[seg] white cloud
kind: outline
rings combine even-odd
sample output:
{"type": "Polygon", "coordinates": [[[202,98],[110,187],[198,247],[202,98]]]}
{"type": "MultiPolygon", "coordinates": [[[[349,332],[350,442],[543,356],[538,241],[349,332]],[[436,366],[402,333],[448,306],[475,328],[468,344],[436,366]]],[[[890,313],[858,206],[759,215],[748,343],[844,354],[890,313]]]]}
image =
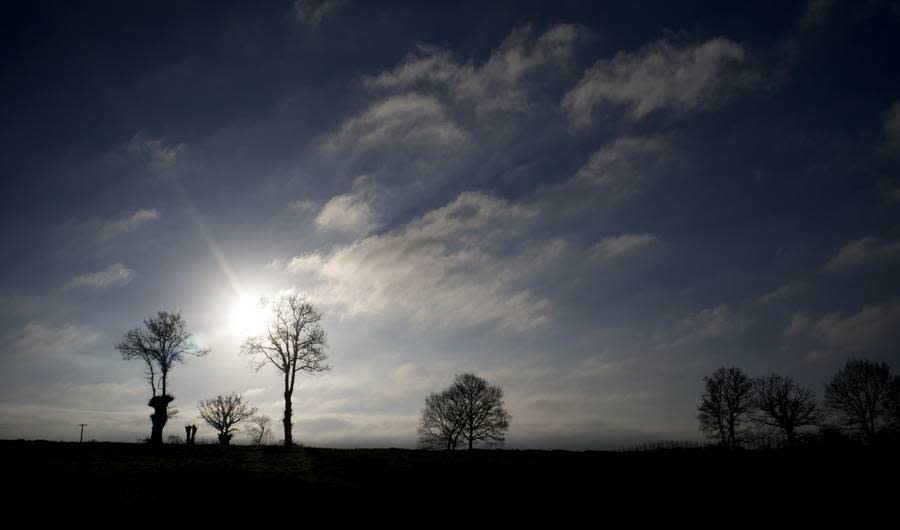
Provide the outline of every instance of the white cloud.
{"type": "Polygon", "coordinates": [[[719,89],[729,77],[729,67],[744,61],[745,51],[740,45],[724,38],[716,38],[696,46],[679,46],[664,40],[650,44],[633,53],[621,52],[615,55],[612,60],[600,60],[588,69],[575,88],[565,95],[562,104],[568,113],[573,126],[581,128],[591,125],[593,112],[596,107],[606,104],[626,106],[628,117],[637,121],[656,110],[665,109],[684,112],[708,106],[719,94],[719,89]]]}
{"type": "Polygon", "coordinates": [[[286,267],[287,272],[295,273],[316,272],[324,263],[322,256],[316,253],[309,254],[293,257],[286,267]]]}
{"type": "Polygon", "coordinates": [[[475,192],[466,192],[447,205],[432,211],[391,232],[368,237],[325,253],[313,253],[295,257],[288,266],[289,271],[311,273],[318,284],[309,291],[323,303],[338,305],[350,314],[387,314],[399,312],[419,322],[434,325],[496,323],[503,327],[522,331],[546,321],[549,302],[534,295],[529,290],[516,287],[516,283],[560,254],[566,245],[558,241],[527,241],[522,227],[536,217],[538,210],[475,192]],[[503,253],[504,244],[521,238],[521,243],[503,253]]]}
{"type": "Polygon", "coordinates": [[[803,288],[803,285],[793,284],[785,284],[754,299],[752,303],[759,305],[763,305],[782,300],[795,294],[803,288]]]}
{"type": "Polygon", "coordinates": [[[118,236],[135,230],[142,225],[148,222],[154,221],[159,218],[159,212],[154,209],[142,209],[127,214],[118,218],[110,220],[102,224],[100,228],[100,238],[104,240],[111,239],[118,236]]]}
{"type": "Polygon", "coordinates": [[[64,286],[64,290],[77,288],[96,289],[124,286],[131,282],[135,274],[133,270],[120,263],[116,263],[99,272],[88,273],[74,277],[64,286]]]}
{"type": "Polygon", "coordinates": [[[895,154],[900,154],[900,99],[886,111],[884,120],[885,148],[888,153],[895,154]]]}
{"type": "Polygon", "coordinates": [[[180,143],[174,144],[163,138],[153,139],[144,133],[139,132],[120,148],[114,156],[136,159],[143,164],[149,172],[162,176],[173,177],[179,158],[187,148],[186,144],[180,143]]]}
{"type": "Polygon", "coordinates": [[[293,7],[294,14],[297,20],[305,24],[312,29],[316,29],[325,18],[335,12],[340,7],[345,4],[345,0],[295,0],[293,7]]]}
{"type": "Polygon", "coordinates": [[[866,355],[875,353],[892,351],[900,338],[900,302],[891,304],[883,304],[867,305],[857,312],[849,315],[838,312],[828,313],[817,320],[801,314],[793,316],[787,333],[794,336],[807,336],[817,341],[826,348],[856,355],[866,355]]]}
{"type": "Polygon", "coordinates": [[[683,319],[675,330],[678,337],[671,345],[674,346],[697,341],[725,337],[733,334],[743,329],[745,324],[744,320],[735,316],[727,304],[721,304],[715,307],[704,309],[683,319]]]}
{"type": "Polygon", "coordinates": [[[591,253],[592,259],[599,263],[605,263],[624,255],[652,245],[658,241],[658,237],[653,234],[623,234],[618,236],[611,236],[603,239],[592,248],[591,253]]]}
{"type": "Polygon", "coordinates": [[[355,179],[351,193],[335,196],[324,205],[315,220],[316,225],[322,229],[356,235],[364,235],[369,233],[377,227],[376,215],[373,206],[375,198],[375,186],[371,179],[365,176],[360,176],[355,179]]]}
{"type": "Polygon", "coordinates": [[[448,114],[442,104],[435,97],[412,93],[387,98],[372,105],[360,116],[346,121],[336,133],[326,138],[322,145],[326,153],[332,153],[341,148],[348,148],[354,151],[363,151],[389,145],[402,145],[408,149],[413,149],[429,147],[444,148],[462,143],[467,139],[467,135],[448,114]]]}
{"type": "Polygon", "coordinates": [[[426,86],[446,90],[448,98],[481,112],[498,111],[525,111],[530,107],[526,84],[530,77],[543,69],[558,69],[568,67],[572,62],[574,44],[585,31],[577,26],[562,24],[553,27],[536,38],[531,27],[522,27],[514,30],[483,64],[462,63],[449,51],[429,45],[421,45],[400,64],[390,71],[364,78],[364,83],[371,88],[390,89],[407,89],[426,86]]]}
{"type": "Polygon", "coordinates": [[[616,198],[637,191],[646,178],[647,170],[657,165],[665,158],[666,141],[659,137],[641,137],[625,136],[599,148],[564,186],[583,186],[601,188],[608,196],[616,198]]]}
{"type": "Polygon", "coordinates": [[[895,258],[900,256],[900,240],[890,241],[881,241],[874,237],[869,236],[850,242],[840,249],[837,255],[825,265],[825,269],[833,272],[845,270],[857,266],[883,260],[895,258]]]}
{"type": "Polygon", "coordinates": [[[98,343],[100,335],[93,331],[70,324],[55,326],[40,322],[30,322],[20,331],[14,339],[12,345],[12,353],[32,360],[45,359],[71,359],[80,352],[98,343]]]}

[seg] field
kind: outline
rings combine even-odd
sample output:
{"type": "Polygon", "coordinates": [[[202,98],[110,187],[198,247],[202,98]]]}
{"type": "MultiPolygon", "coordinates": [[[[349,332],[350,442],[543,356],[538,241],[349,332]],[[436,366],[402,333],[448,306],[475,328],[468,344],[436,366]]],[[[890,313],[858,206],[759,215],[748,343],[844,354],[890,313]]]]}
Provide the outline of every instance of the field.
{"type": "Polygon", "coordinates": [[[143,444],[1,441],[0,448],[5,484],[16,484],[7,499],[53,498],[56,506],[101,503],[119,508],[137,508],[184,499],[203,505],[229,499],[244,505],[310,502],[314,499],[427,499],[432,501],[455,495],[478,498],[482,504],[514,499],[540,510],[559,503],[587,509],[599,502],[609,507],[636,499],[663,501],[668,504],[693,505],[736,502],[740,499],[765,499],[769,506],[808,500],[818,504],[832,498],[870,503],[881,497],[896,497],[895,485],[900,468],[895,452],[854,450],[832,453],[823,451],[789,452],[749,451],[735,454],[706,450],[620,452],[517,451],[513,450],[438,452],[395,449],[340,449],[197,445],[171,445],[155,448],[143,444]]]}

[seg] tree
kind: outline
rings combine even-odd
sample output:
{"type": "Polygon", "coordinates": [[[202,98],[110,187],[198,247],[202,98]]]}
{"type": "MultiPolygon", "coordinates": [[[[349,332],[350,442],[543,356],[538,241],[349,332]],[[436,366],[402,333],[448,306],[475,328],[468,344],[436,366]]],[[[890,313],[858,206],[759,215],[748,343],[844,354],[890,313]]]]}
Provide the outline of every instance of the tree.
{"type": "Polygon", "coordinates": [[[249,418],[250,425],[246,427],[247,432],[253,444],[258,445],[265,445],[269,443],[272,437],[271,428],[271,419],[266,415],[256,415],[249,418]]]}
{"type": "Polygon", "coordinates": [[[144,321],[144,328],[134,328],[126,333],[120,343],[115,346],[125,360],[141,359],[145,364],[145,374],[152,391],[152,396],[148,404],[155,411],[151,416],[152,426],[150,444],[161,444],[163,439],[163,429],[171,414],[170,405],[175,397],[168,394],[168,376],[176,363],[183,363],[186,356],[202,356],[208,354],[210,350],[198,348],[191,339],[191,334],[187,332],[186,324],[180,313],[161,311],[144,321]]]}
{"type": "Polygon", "coordinates": [[[872,443],[883,426],[890,421],[889,414],[892,379],[890,367],[885,363],[876,363],[871,361],[850,359],[835,375],[825,387],[825,406],[838,415],[845,426],[862,432],[868,443],[872,443]]]}
{"type": "Polygon", "coordinates": [[[268,364],[276,367],[283,375],[284,416],[282,421],[284,430],[284,446],[292,446],[292,397],[297,373],[302,372],[312,374],[331,369],[325,362],[327,342],[326,334],[320,323],[324,316],[316,308],[298,295],[288,295],[280,299],[272,306],[266,332],[262,335],[246,339],[241,348],[242,352],[250,357],[257,371],[268,364]]]}
{"type": "Polygon", "coordinates": [[[505,433],[509,427],[511,417],[503,407],[503,392],[499,387],[491,385],[485,380],[473,374],[465,373],[456,376],[455,380],[450,390],[459,404],[459,413],[461,417],[461,434],[471,451],[476,442],[495,443],[502,443],[505,438],[505,433]]]}
{"type": "Polygon", "coordinates": [[[203,420],[219,431],[218,440],[223,445],[229,445],[235,425],[252,417],[258,411],[249,405],[240,394],[232,392],[225,396],[219,395],[211,399],[201,401],[198,406],[199,412],[203,420]]]}
{"type": "Polygon", "coordinates": [[[708,377],[704,377],[705,385],[705,391],[701,398],[698,417],[702,431],[712,438],[718,437],[722,445],[732,449],[738,447],[741,434],[740,427],[747,419],[753,404],[753,384],[750,378],[741,370],[735,367],[729,368],[722,367],[708,377]]]}
{"type": "Polygon", "coordinates": [[[422,413],[422,423],[418,430],[419,440],[419,446],[428,449],[441,449],[454,450],[463,431],[464,422],[461,398],[458,388],[454,386],[439,393],[432,393],[425,399],[425,407],[422,413]]]}
{"type": "Polygon", "coordinates": [[[797,429],[806,426],[815,424],[818,420],[815,400],[811,391],[797,385],[791,377],[783,377],[779,375],[774,374],[754,380],[754,407],[757,412],[755,419],[758,423],[779,429],[785,434],[789,448],[794,445],[797,429]]]}
{"type": "Polygon", "coordinates": [[[895,375],[891,382],[890,391],[888,401],[888,410],[890,415],[892,426],[895,431],[900,431],[900,375],[895,375]]]}

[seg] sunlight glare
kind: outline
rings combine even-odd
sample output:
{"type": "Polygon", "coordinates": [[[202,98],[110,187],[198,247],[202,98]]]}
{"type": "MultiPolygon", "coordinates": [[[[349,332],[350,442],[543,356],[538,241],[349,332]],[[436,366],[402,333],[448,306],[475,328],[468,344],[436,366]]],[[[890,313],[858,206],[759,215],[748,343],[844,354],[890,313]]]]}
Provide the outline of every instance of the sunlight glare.
{"type": "Polygon", "coordinates": [[[262,298],[245,295],[241,295],[231,305],[228,321],[231,332],[242,338],[251,336],[259,333],[264,330],[267,318],[264,301],[262,298]]]}

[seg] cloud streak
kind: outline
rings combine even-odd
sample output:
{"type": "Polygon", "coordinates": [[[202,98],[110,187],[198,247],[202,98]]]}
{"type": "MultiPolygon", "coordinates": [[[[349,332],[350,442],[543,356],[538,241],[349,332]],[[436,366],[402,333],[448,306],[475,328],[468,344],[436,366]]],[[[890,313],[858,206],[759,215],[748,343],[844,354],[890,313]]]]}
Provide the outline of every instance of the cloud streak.
{"type": "Polygon", "coordinates": [[[134,279],[135,272],[119,262],[99,271],[80,275],[73,278],[64,285],[63,290],[81,289],[98,290],[113,287],[120,287],[128,284],[134,279]]]}
{"type": "Polygon", "coordinates": [[[605,105],[623,106],[630,120],[637,121],[658,110],[669,110],[682,113],[708,107],[719,97],[725,84],[734,77],[733,67],[745,61],[746,52],[741,45],[724,38],[716,38],[699,45],[680,46],[664,40],[647,45],[635,52],[619,52],[610,60],[599,60],[587,70],[574,89],[567,93],[562,103],[574,128],[586,128],[592,124],[594,109],[605,105]]]}

